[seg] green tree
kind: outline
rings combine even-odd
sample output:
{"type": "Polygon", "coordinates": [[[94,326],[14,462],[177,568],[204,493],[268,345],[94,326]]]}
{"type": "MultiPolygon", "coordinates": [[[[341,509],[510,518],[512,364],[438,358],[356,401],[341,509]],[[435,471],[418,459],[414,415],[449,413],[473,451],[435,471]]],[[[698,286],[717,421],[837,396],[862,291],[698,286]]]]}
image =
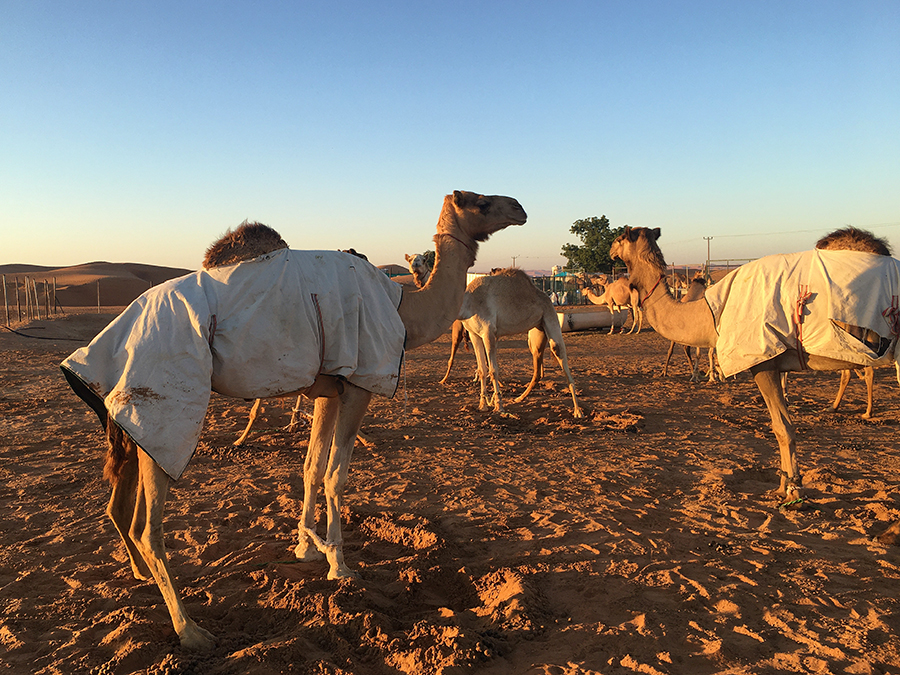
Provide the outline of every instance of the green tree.
{"type": "Polygon", "coordinates": [[[575,221],[569,230],[583,241],[581,246],[568,243],[563,245],[561,253],[568,261],[564,268],[568,270],[583,269],[586,273],[610,271],[613,262],[609,256],[609,251],[612,243],[623,231],[625,227],[611,228],[608,218],[604,215],[599,218],[593,217],[575,221]]]}

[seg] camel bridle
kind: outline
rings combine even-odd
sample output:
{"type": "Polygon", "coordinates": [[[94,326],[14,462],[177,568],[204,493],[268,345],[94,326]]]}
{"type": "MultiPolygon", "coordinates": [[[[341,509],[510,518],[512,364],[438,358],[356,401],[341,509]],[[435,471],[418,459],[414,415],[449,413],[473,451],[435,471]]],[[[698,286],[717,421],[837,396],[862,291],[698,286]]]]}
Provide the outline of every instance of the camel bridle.
{"type": "Polygon", "coordinates": [[[659,286],[665,277],[661,274],[654,285],[647,294],[643,298],[639,298],[638,305],[638,309],[643,309],[644,305],[650,298],[659,286]]]}

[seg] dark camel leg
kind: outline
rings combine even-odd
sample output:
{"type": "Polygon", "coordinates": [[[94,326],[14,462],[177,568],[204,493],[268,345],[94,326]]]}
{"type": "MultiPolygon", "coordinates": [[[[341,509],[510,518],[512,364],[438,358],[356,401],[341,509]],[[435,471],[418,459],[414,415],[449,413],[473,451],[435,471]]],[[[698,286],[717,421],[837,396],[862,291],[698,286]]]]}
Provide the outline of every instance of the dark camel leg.
{"type": "Polygon", "coordinates": [[[242,434],[233,444],[235,446],[242,446],[249,434],[261,407],[262,399],[258,399],[255,400],[250,412],[248,424],[242,434]]]}
{"type": "Polygon", "coordinates": [[[444,377],[440,381],[441,384],[445,384],[450,374],[459,345],[462,343],[465,337],[466,330],[461,321],[457,320],[452,324],[451,341],[451,351],[446,372],[444,377]]]}

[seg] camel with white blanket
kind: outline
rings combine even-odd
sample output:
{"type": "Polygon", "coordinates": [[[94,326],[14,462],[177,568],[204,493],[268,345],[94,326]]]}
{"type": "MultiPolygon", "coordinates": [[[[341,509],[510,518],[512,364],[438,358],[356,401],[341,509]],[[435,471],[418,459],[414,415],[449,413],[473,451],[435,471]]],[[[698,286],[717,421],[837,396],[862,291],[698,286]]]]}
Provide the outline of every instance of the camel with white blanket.
{"type": "Polygon", "coordinates": [[[673,297],[665,282],[666,262],[657,243],[661,230],[629,227],[611,245],[610,256],[625,261],[632,285],[638,290],[648,321],[661,336],[682,344],[716,349],[725,376],[748,369],[753,375],[767,406],[780,450],[781,464],[779,493],[785,497],[784,506],[801,503],[802,480],[796,456],[796,438],[783,391],[781,373],[802,370],[844,370],[862,366],[877,366],[894,362],[900,323],[897,300],[900,295],[900,263],[892,258],[863,252],[818,250],[795,254],[769,256],[740,267],[706,292],[706,298],[682,304],[673,297]]]}
{"type": "Polygon", "coordinates": [[[343,562],[339,499],[347,479],[353,444],[373,392],[394,395],[404,351],[438,339],[457,318],[465,290],[466,272],[474,263],[479,243],[501,229],[526,222],[526,213],[515,199],[457,191],[445,197],[435,236],[437,259],[429,284],[407,293],[371,264],[338,251],[291,251],[273,230],[262,243],[243,228],[226,236],[208,251],[209,268],[158,286],[142,295],[86,347],[77,351],[60,364],[72,388],[96,411],[107,431],[108,449],[105,473],[114,487],[107,511],[123,538],[137,579],[156,579],[183,647],[207,648],[215,638],[189,618],[170,571],[163,542],[163,510],[170,482],[179,476],[197,445],[211,387],[222,394],[248,399],[303,393],[315,398],[314,417],[304,469],[304,500],[295,555],[300,560],[328,559],[330,578],[358,576],[343,562]],[[315,533],[315,501],[324,484],[327,524],[324,541],[315,533]]]}

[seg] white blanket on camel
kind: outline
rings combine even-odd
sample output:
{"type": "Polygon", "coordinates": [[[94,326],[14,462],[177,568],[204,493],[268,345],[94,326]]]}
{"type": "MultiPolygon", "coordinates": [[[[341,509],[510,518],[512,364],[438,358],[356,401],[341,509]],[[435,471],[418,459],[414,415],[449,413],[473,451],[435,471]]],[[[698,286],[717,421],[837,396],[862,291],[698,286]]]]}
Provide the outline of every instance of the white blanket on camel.
{"type": "Polygon", "coordinates": [[[391,397],[397,389],[406,333],[397,311],[402,295],[401,287],[364,259],[340,252],[281,249],[246,262],[193,273],[156,286],[139,297],[86,347],[77,350],[60,364],[74,390],[97,412],[104,424],[106,411],[172,478],[179,478],[197,447],[211,390],[232,397],[251,399],[289,394],[309,387],[319,373],[341,377],[366,390],[391,397]]]}
{"type": "Polygon", "coordinates": [[[787,350],[800,348],[801,352],[848,362],[862,366],[875,366],[892,363],[896,358],[897,339],[900,326],[898,319],[898,297],[900,293],[900,262],[891,257],[853,251],[812,250],[800,253],[768,256],[744,265],[707,290],[706,299],[714,315],[718,336],[716,347],[719,361],[725,375],[730,376],[770,359],[787,350]],[[867,329],[892,342],[885,350],[874,350],[839,326],[836,322],[867,329]]]}

